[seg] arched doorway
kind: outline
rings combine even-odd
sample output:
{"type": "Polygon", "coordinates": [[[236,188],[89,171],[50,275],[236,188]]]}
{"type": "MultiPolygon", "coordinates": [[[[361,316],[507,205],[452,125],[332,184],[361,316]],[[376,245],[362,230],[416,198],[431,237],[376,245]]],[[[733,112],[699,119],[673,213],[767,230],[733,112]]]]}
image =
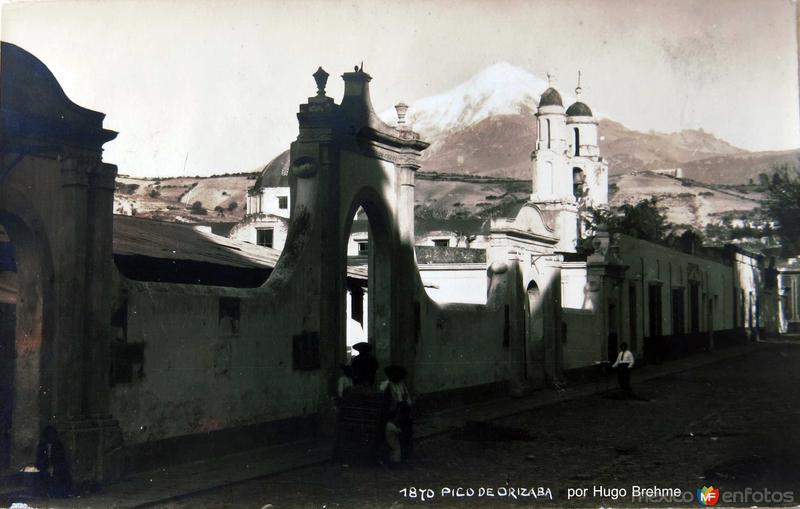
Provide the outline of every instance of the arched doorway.
{"type": "Polygon", "coordinates": [[[45,363],[48,356],[49,341],[44,340],[50,329],[46,310],[50,307],[44,286],[49,279],[50,268],[46,263],[46,250],[25,222],[20,217],[0,211],[0,406],[0,469],[15,469],[31,461],[34,456],[44,411],[50,398],[50,385],[43,375],[47,367],[45,363]]]}
{"type": "Polygon", "coordinates": [[[530,366],[530,378],[545,378],[545,353],[544,330],[544,304],[540,290],[536,282],[532,279],[528,284],[526,290],[527,324],[526,322],[527,340],[527,359],[526,366],[530,366]]]}
{"type": "Polygon", "coordinates": [[[369,291],[368,287],[370,244],[370,231],[368,219],[364,210],[359,208],[353,218],[347,245],[347,260],[345,315],[347,358],[348,364],[357,353],[352,348],[355,344],[369,341],[369,291]]]}
{"type": "Polygon", "coordinates": [[[14,390],[14,362],[16,351],[15,343],[16,337],[16,311],[18,287],[14,247],[4,228],[0,227],[0,469],[7,469],[10,465],[11,439],[11,428],[13,412],[14,390]]]}
{"type": "Polygon", "coordinates": [[[343,270],[346,281],[344,288],[345,293],[340,313],[345,330],[341,337],[346,338],[340,345],[340,359],[344,362],[346,349],[359,339],[367,341],[373,348],[373,352],[380,366],[384,367],[395,362],[392,339],[393,332],[391,311],[393,294],[392,289],[392,233],[385,206],[378,197],[364,189],[351,206],[348,213],[349,220],[345,226],[343,240],[345,253],[343,270]],[[354,320],[362,325],[363,337],[354,336],[354,320]],[[367,276],[366,286],[360,277],[363,273],[367,276]]]}

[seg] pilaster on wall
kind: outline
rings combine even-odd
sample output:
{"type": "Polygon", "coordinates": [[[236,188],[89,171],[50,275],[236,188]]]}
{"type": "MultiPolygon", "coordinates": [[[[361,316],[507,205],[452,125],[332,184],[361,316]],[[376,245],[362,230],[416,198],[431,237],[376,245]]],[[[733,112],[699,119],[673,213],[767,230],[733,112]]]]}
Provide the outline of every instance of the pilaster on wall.
{"type": "Polygon", "coordinates": [[[414,219],[415,180],[416,172],[419,168],[419,163],[412,161],[405,161],[397,165],[399,174],[400,194],[398,201],[398,224],[400,240],[401,244],[414,246],[415,242],[414,219]]]}
{"type": "Polygon", "coordinates": [[[59,254],[55,266],[56,299],[56,327],[53,349],[54,353],[52,411],[53,421],[70,453],[74,479],[110,480],[120,475],[122,466],[122,437],[118,424],[109,414],[110,318],[114,178],[116,174],[116,166],[101,163],[98,159],[84,159],[64,157],[61,163],[61,210],[60,225],[54,225],[59,239],[59,254]]]}
{"type": "MultiPolygon", "coordinates": [[[[321,394],[330,394],[336,382],[340,346],[339,318],[328,311],[342,299],[339,281],[342,277],[342,264],[346,262],[339,250],[338,220],[340,207],[337,197],[340,183],[338,161],[339,148],[336,142],[339,105],[324,94],[328,75],[320,68],[314,76],[317,81],[318,91],[316,96],[309,98],[307,103],[301,105],[298,113],[299,133],[296,141],[292,143],[290,151],[290,181],[292,229],[301,225],[307,229],[307,238],[302,255],[308,258],[303,267],[304,298],[311,309],[304,308],[301,327],[305,331],[318,332],[321,367],[328,376],[320,390],[321,394]]],[[[290,229],[290,235],[298,233],[290,229]]]]}
{"type": "MultiPolygon", "coordinates": [[[[87,254],[87,290],[90,296],[87,302],[87,317],[112,317],[111,305],[112,299],[111,288],[113,256],[113,245],[106,238],[113,229],[113,208],[115,184],[117,169],[113,164],[97,163],[89,166],[87,254]]],[[[108,343],[111,336],[110,320],[92,320],[87,324],[86,343],[83,359],[84,371],[84,414],[92,416],[106,416],[109,411],[109,370],[97,367],[111,366],[110,352],[108,343]]]]}
{"type": "Polygon", "coordinates": [[[61,419],[83,414],[83,352],[87,314],[86,305],[88,220],[87,215],[88,201],[89,169],[87,163],[69,157],[61,160],[61,192],[59,225],[55,225],[58,237],[56,248],[55,271],[57,319],[53,349],[55,362],[52,392],[53,414],[61,419]]]}
{"type": "Polygon", "coordinates": [[[544,270],[553,275],[549,288],[549,296],[545,295],[543,302],[544,307],[543,311],[544,321],[543,325],[544,341],[544,354],[545,358],[544,371],[545,380],[550,383],[559,382],[563,377],[564,356],[563,351],[563,343],[566,339],[564,327],[565,323],[563,317],[561,299],[561,267],[563,263],[563,256],[559,254],[553,254],[542,258],[539,262],[544,270]]]}
{"type": "Polygon", "coordinates": [[[616,332],[620,335],[624,285],[622,285],[625,273],[628,267],[622,263],[618,255],[618,247],[616,243],[616,239],[611,237],[607,231],[599,230],[593,244],[596,251],[587,258],[587,295],[597,313],[598,321],[598,339],[597,343],[599,359],[605,359],[608,354],[608,337],[611,332],[616,332]],[[614,316],[609,315],[614,309],[614,316]]]}

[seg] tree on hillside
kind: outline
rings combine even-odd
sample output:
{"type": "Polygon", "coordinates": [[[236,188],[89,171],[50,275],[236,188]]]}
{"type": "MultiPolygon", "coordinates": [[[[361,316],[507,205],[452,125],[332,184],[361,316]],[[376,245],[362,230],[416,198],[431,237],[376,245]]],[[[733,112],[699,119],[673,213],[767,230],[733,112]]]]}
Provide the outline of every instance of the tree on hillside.
{"type": "Polygon", "coordinates": [[[702,245],[702,235],[688,225],[676,225],[668,222],[664,214],[659,207],[657,198],[650,198],[634,204],[626,203],[622,205],[606,208],[587,208],[583,214],[583,237],[578,242],[577,251],[582,254],[591,254],[594,250],[592,243],[594,234],[602,224],[610,234],[623,234],[688,252],[690,252],[693,245],[702,245]]]}
{"type": "Polygon", "coordinates": [[[776,233],[781,242],[784,253],[788,255],[797,255],[800,251],[800,171],[795,167],[785,163],[773,168],[774,172],[771,176],[760,174],[760,181],[765,190],[767,198],[764,207],[770,217],[776,224],[776,233]]]}
{"type": "Polygon", "coordinates": [[[192,205],[190,209],[191,214],[201,215],[205,215],[207,214],[207,210],[203,207],[202,202],[198,201],[195,201],[192,205]]]}
{"type": "Polygon", "coordinates": [[[665,240],[672,230],[664,215],[659,209],[656,197],[633,204],[626,203],[622,205],[606,209],[590,208],[586,220],[587,231],[595,231],[598,225],[605,224],[610,233],[621,233],[652,242],[659,242],[665,240]]]}

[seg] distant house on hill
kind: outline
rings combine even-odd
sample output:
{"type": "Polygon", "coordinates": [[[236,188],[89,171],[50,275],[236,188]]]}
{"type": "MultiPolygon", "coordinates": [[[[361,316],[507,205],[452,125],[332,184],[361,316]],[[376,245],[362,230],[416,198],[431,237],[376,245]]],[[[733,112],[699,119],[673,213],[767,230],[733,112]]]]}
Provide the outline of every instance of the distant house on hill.
{"type": "Polygon", "coordinates": [[[682,168],[666,168],[664,169],[660,169],[650,170],[653,174],[663,175],[676,178],[683,178],[683,172],[682,168]]]}

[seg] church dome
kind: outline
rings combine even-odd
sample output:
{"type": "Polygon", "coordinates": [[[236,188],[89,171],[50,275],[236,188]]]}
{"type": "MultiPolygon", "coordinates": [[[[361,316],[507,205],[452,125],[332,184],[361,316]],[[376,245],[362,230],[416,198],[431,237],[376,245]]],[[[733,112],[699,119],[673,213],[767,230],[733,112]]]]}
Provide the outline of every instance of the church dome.
{"type": "Polygon", "coordinates": [[[562,98],[557,90],[551,87],[550,87],[541,95],[539,103],[539,107],[550,106],[563,106],[562,98]]]}
{"type": "Polygon", "coordinates": [[[591,109],[584,103],[579,101],[574,103],[567,109],[566,114],[569,116],[587,116],[591,117],[593,115],[591,109]]]}
{"type": "Polygon", "coordinates": [[[271,161],[265,166],[255,182],[251,192],[255,193],[264,188],[289,187],[289,151],[286,150],[271,161]]]}

